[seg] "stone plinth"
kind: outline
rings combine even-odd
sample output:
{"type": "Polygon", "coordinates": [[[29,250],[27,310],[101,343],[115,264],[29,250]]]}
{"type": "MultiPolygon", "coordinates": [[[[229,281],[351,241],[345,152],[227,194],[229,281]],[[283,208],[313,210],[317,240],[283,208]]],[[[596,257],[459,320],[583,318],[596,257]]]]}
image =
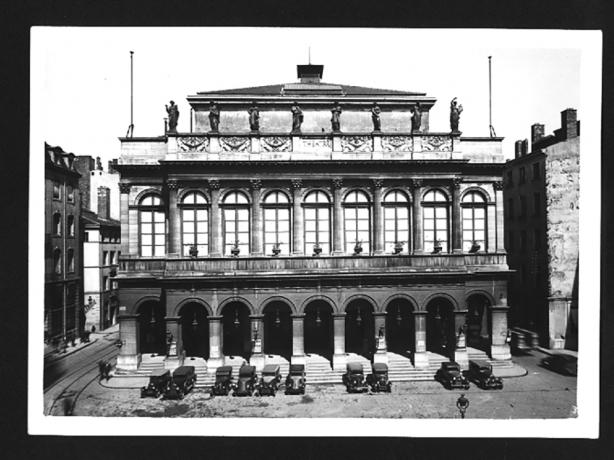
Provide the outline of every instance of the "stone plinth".
{"type": "Polygon", "coordinates": [[[138,346],[139,340],[138,315],[118,315],[119,329],[119,339],[122,343],[117,361],[116,369],[119,371],[136,371],[141,361],[141,357],[138,346]]]}
{"type": "Polygon", "coordinates": [[[291,360],[291,364],[301,364],[306,365],[306,358],[304,350],[304,322],[305,314],[300,314],[296,315],[292,315],[293,345],[293,350],[291,360]]]}

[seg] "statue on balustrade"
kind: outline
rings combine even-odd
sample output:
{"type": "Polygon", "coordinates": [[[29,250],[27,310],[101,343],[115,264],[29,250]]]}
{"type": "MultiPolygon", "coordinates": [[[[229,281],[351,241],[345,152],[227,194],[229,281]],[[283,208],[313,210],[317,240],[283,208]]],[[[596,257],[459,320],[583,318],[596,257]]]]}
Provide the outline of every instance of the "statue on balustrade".
{"type": "Polygon", "coordinates": [[[177,132],[177,127],[179,115],[178,107],[175,105],[174,101],[170,100],[170,106],[166,105],[166,109],[168,116],[168,132],[177,132]]]}
{"type": "Polygon", "coordinates": [[[381,120],[380,118],[381,110],[377,104],[377,102],[374,102],[371,111],[372,115],[372,119],[374,128],[374,132],[380,132],[381,130],[381,120]]]}
{"type": "Polygon", "coordinates": [[[332,110],[331,109],[332,116],[331,120],[333,133],[334,132],[339,132],[340,130],[340,118],[342,111],[342,110],[338,102],[334,102],[334,106],[332,110]]]}
{"type": "Polygon", "coordinates": [[[250,128],[252,132],[256,132],[259,131],[259,110],[255,101],[254,103],[253,101],[252,106],[248,111],[249,117],[250,128]]]}
{"type": "Polygon", "coordinates": [[[211,102],[210,106],[209,117],[211,132],[217,133],[219,130],[220,111],[216,102],[211,102]]]}
{"type": "Polygon", "coordinates": [[[457,105],[457,99],[456,97],[451,101],[450,112],[450,126],[452,132],[459,132],[459,124],[460,114],[462,113],[463,109],[462,105],[457,105]]]}
{"type": "Polygon", "coordinates": [[[295,101],[291,109],[292,115],[292,133],[296,133],[301,134],[301,125],[304,119],[302,110],[301,110],[296,101],[295,101]]]}
{"type": "Polygon", "coordinates": [[[422,115],[421,110],[421,106],[420,102],[417,102],[415,106],[411,109],[412,117],[411,116],[412,134],[413,132],[417,132],[420,130],[421,124],[421,117],[422,115]]]}

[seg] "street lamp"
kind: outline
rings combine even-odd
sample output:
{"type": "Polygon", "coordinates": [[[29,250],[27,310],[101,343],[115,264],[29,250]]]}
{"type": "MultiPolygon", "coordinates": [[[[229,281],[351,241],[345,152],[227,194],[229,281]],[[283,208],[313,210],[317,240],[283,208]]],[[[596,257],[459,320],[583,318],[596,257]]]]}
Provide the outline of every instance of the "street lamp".
{"type": "Polygon", "coordinates": [[[400,312],[400,306],[397,306],[397,311],[396,320],[398,325],[400,326],[402,321],[402,318],[400,312]]]}
{"type": "Polygon", "coordinates": [[[322,322],[321,317],[320,319],[320,315],[319,306],[317,309],[316,323],[317,327],[320,327],[322,322]]]}
{"type": "Polygon", "coordinates": [[[235,317],[234,324],[235,328],[238,328],[240,324],[238,316],[238,307],[235,311],[235,317]]]}
{"type": "Polygon", "coordinates": [[[359,325],[360,327],[361,322],[362,318],[361,320],[360,311],[360,307],[358,307],[357,312],[357,316],[356,321],[358,326],[359,325]]]}
{"type": "Polygon", "coordinates": [[[275,323],[276,327],[280,327],[280,321],[279,312],[279,308],[277,308],[276,312],[276,316],[275,323]]]}

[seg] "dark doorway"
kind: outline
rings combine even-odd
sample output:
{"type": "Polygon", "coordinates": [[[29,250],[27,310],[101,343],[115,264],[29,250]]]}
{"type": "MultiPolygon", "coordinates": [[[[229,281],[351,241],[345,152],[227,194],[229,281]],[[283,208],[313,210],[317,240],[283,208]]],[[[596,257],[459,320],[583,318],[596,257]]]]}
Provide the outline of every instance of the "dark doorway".
{"type": "Polygon", "coordinates": [[[208,313],[205,307],[197,302],[184,305],[180,311],[183,345],[187,357],[197,357],[209,359],[209,334],[208,313]]]}
{"type": "Polygon", "coordinates": [[[427,304],[426,334],[427,350],[443,355],[453,360],[456,346],[456,338],[453,306],[450,301],[444,298],[436,298],[427,304]]]}
{"type": "Polygon", "coordinates": [[[468,326],[467,337],[467,345],[471,347],[488,351],[489,345],[489,310],[490,302],[486,296],[478,294],[474,294],[469,297],[467,301],[468,309],[468,313],[467,322],[468,326]]]}
{"type": "Polygon", "coordinates": [[[415,351],[415,321],[413,312],[414,310],[412,305],[407,299],[399,298],[390,302],[386,309],[386,335],[388,347],[388,351],[402,355],[409,358],[415,351]]]}
{"type": "Polygon", "coordinates": [[[306,355],[311,353],[320,355],[331,361],[334,352],[333,341],[333,326],[332,307],[325,301],[318,300],[310,303],[305,309],[304,332],[304,345],[306,355]]]}
{"type": "Polygon", "coordinates": [[[273,354],[282,356],[286,359],[290,360],[292,355],[292,336],[293,338],[291,311],[290,307],[282,301],[275,301],[268,304],[264,309],[264,348],[263,352],[266,354],[273,354]]]}
{"type": "Polygon", "coordinates": [[[251,343],[249,309],[243,303],[237,302],[232,302],[224,307],[222,313],[223,318],[222,322],[223,332],[223,353],[227,356],[241,356],[248,361],[251,354],[251,343]]]}
{"type": "Polygon", "coordinates": [[[363,299],[358,299],[349,303],[346,308],[345,329],[345,342],[346,352],[358,354],[370,360],[375,350],[375,337],[373,307],[369,302],[363,299]]]}
{"type": "Polygon", "coordinates": [[[166,335],[165,310],[161,303],[157,301],[147,301],[140,305],[137,311],[140,341],[139,341],[140,353],[147,354],[166,355],[166,335]]]}

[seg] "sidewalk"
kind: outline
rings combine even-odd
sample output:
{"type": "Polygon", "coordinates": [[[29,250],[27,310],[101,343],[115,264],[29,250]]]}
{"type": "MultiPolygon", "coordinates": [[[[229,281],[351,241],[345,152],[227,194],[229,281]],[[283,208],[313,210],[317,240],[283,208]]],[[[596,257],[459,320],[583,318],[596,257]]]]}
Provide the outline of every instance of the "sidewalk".
{"type": "Polygon", "coordinates": [[[513,378],[527,376],[528,372],[525,368],[515,363],[511,368],[493,368],[493,373],[496,377],[507,378],[513,378]]]}
{"type": "Polygon", "coordinates": [[[539,347],[534,348],[542,353],[549,355],[552,355],[557,353],[566,354],[573,356],[577,358],[578,356],[578,352],[576,351],[564,349],[559,349],[553,350],[540,347],[539,347]]]}
{"type": "Polygon", "coordinates": [[[59,352],[59,348],[49,345],[45,345],[44,350],[44,358],[49,362],[55,361],[61,359],[89,346],[98,340],[115,333],[119,332],[119,325],[117,324],[103,331],[98,331],[90,334],[90,341],[82,344],[79,339],[75,340],[75,347],[69,345],[63,353],[59,352]]]}

